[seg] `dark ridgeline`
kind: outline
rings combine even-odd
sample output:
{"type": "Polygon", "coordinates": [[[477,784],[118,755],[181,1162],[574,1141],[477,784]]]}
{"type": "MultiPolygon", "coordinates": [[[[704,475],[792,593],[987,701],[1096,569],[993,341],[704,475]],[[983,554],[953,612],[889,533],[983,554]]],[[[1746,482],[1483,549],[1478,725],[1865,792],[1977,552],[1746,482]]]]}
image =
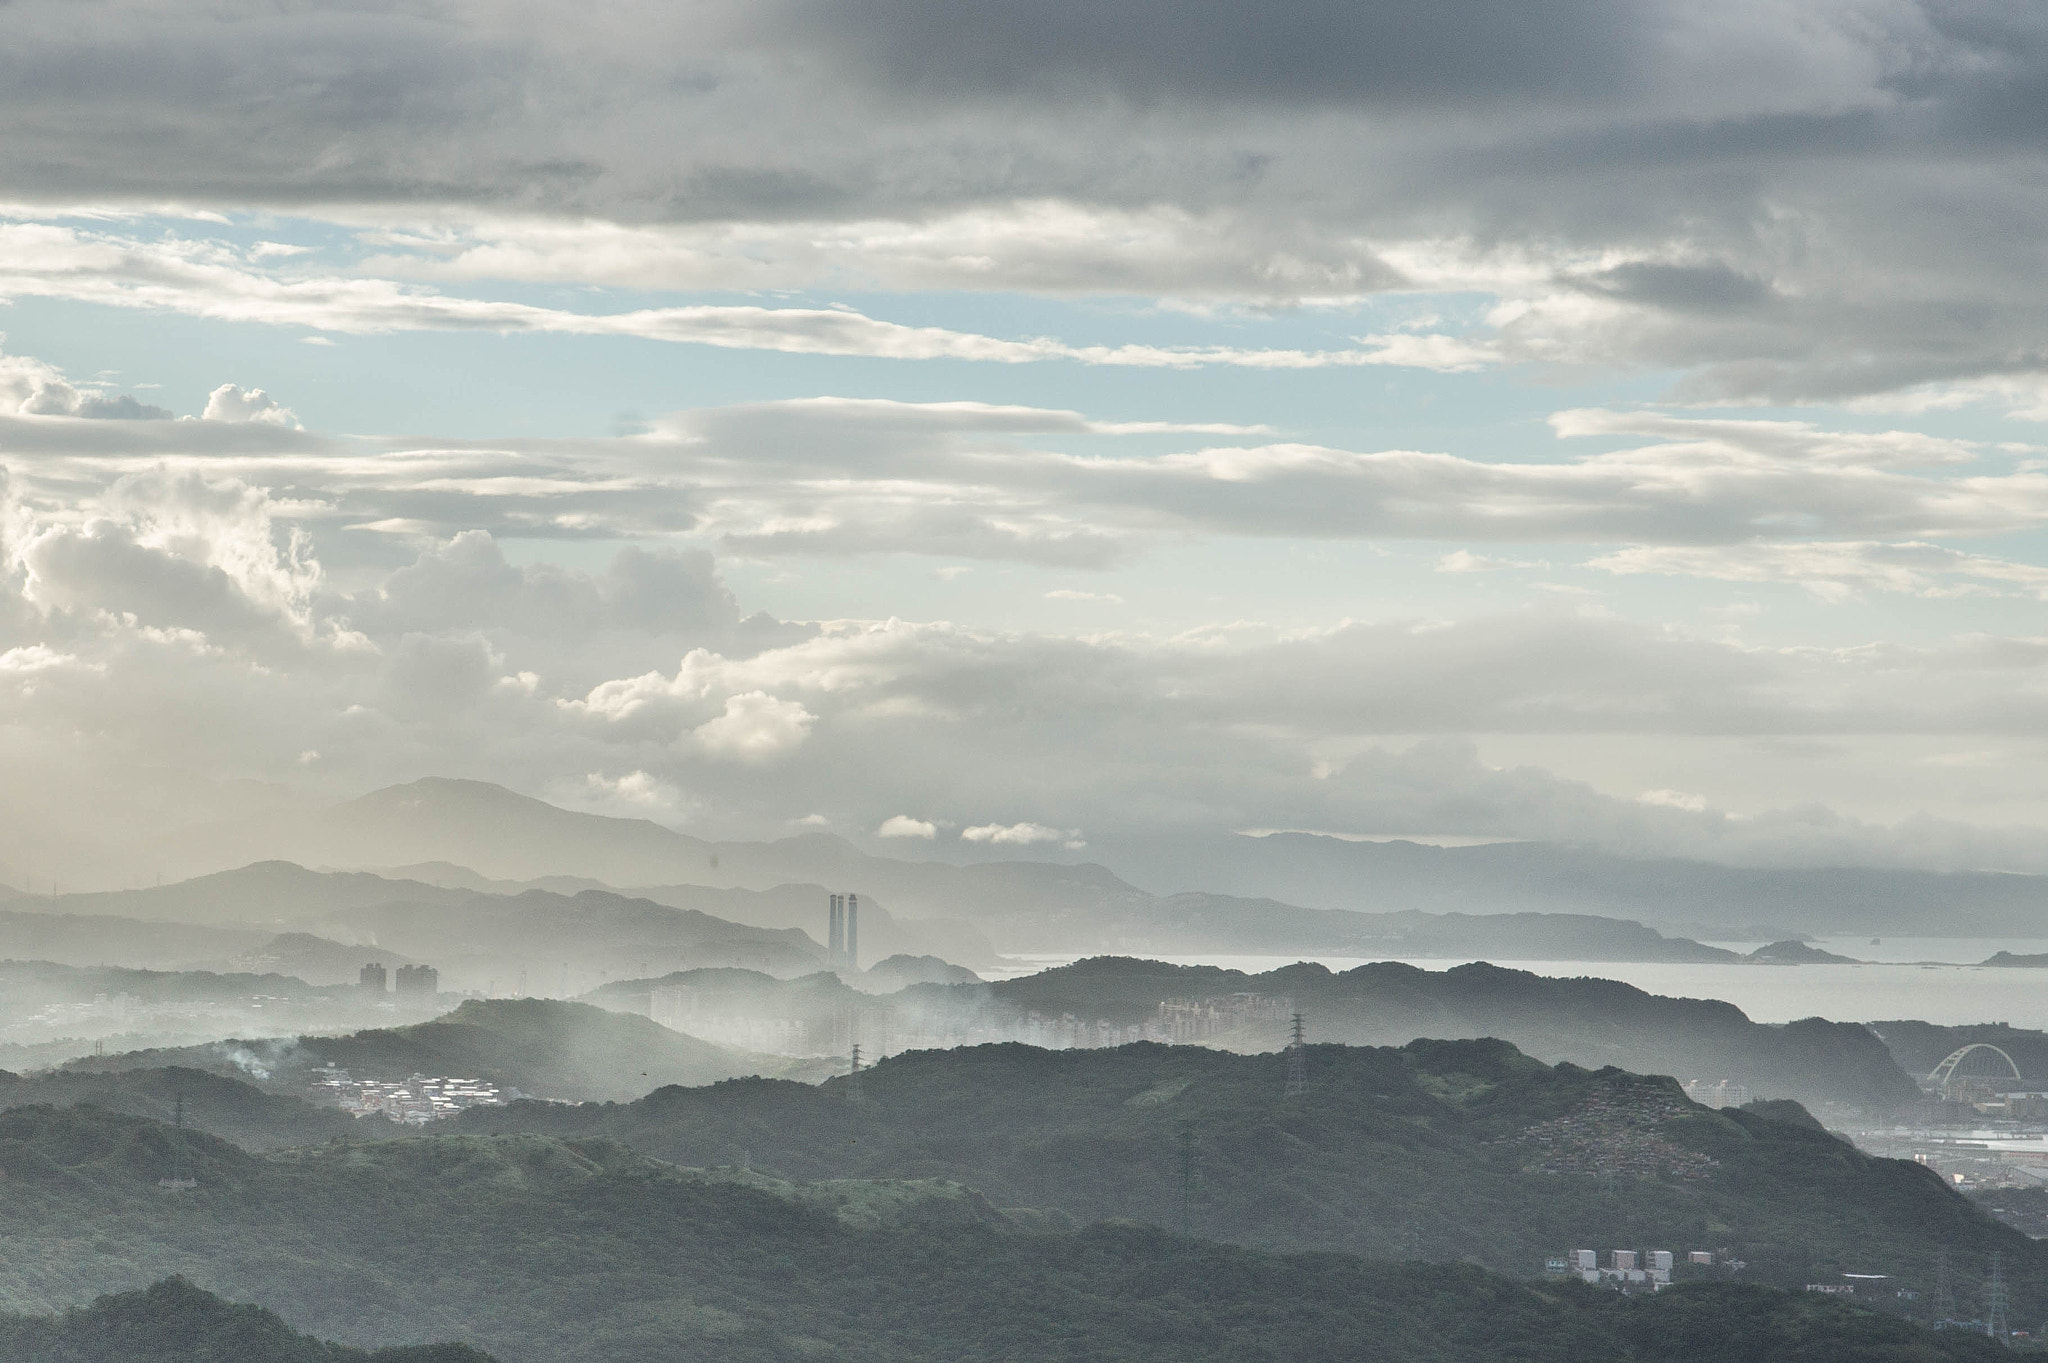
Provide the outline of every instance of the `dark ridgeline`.
{"type": "Polygon", "coordinates": [[[101,1296],[88,1305],[54,1317],[0,1314],[0,1356],[12,1363],[494,1363],[490,1356],[460,1344],[410,1345],[364,1351],[322,1341],[293,1330],[273,1312],[246,1305],[234,1305],[175,1276],[139,1290],[101,1296]]]}
{"type": "MultiPolygon", "coordinates": [[[[227,1306],[183,1283],[163,1283],[55,1321],[0,1317],[0,1354],[13,1363],[348,1363],[360,1356],[294,1335],[299,1328],[358,1347],[457,1337],[511,1363],[764,1363],[775,1358],[832,1357],[871,1363],[951,1363],[964,1358],[1204,1363],[1279,1358],[1319,1363],[1371,1359],[1452,1363],[1607,1358],[1629,1363],[1742,1363],[1785,1356],[1806,1363],[1937,1363],[2004,1356],[1983,1335],[1938,1334],[1825,1297],[1709,1278],[1643,1297],[1493,1273],[1467,1262],[1386,1264],[1334,1253],[1291,1257],[1114,1223],[1076,1231],[1041,1213],[1002,1212],[973,1190],[942,1182],[794,1186],[736,1166],[700,1176],[649,1161],[607,1141],[520,1136],[417,1139],[367,1147],[345,1143],[253,1156],[212,1138],[193,1138],[200,1191],[167,1199],[150,1182],[167,1151],[159,1125],[89,1109],[24,1108],[0,1115],[0,1172],[6,1176],[10,1232],[0,1244],[0,1285],[14,1300],[73,1301],[175,1275],[279,1313],[227,1306]]],[[[371,1356],[379,1363],[468,1363],[475,1355],[447,1345],[371,1356]]],[[[1212,1135],[1200,1134],[1201,1177],[1193,1183],[1197,1235],[1216,1160],[1212,1135]]]]}
{"type": "Polygon", "coordinates": [[[816,1086],[757,1079],[658,1092],[629,1105],[578,1108],[529,1104],[469,1111],[451,1123],[454,1130],[611,1139],[678,1165],[730,1164],[745,1149],[757,1167],[802,1180],[945,1177],[975,1188],[1000,1206],[1051,1209],[1085,1222],[1110,1217],[1174,1225],[1181,1220],[1180,1143],[1192,1129],[1199,1184],[1188,1215],[1192,1233],[1282,1250],[1338,1249],[1380,1258],[1471,1259],[1506,1273],[1537,1272],[1548,1258],[1573,1247],[1641,1244],[1681,1250],[1734,1250],[1753,1278],[1796,1286],[1858,1272],[1922,1274],[1943,1243],[1971,1253],[2008,1251],[2027,1312],[2048,1308],[2042,1251],[1956,1194],[1925,1166],[1863,1155],[1786,1100],[1755,1113],[1693,1105],[1671,1079],[1540,1064],[1500,1041],[1424,1042],[1397,1048],[1304,1046],[1305,1093],[1284,1096],[1294,1054],[1237,1055],[1205,1048],[1136,1044],[1110,1050],[1047,1051],[1013,1044],[897,1055],[862,1069],[860,1104],[844,1102],[844,1078],[816,1086]]]}
{"type": "Polygon", "coordinates": [[[1318,1038],[1352,1044],[1400,1045],[1417,1038],[1502,1038],[1539,1059],[1741,1085],[1757,1097],[1788,1097],[1815,1107],[1834,1104],[1883,1115],[1920,1100],[1919,1086],[1875,1034],[1860,1024],[1809,1019],[1783,1026],[1757,1024],[1727,1002],[1657,996],[1620,982],[1594,978],[1558,979],[1481,963],[1436,972],[1390,961],[1336,973],[1309,963],[1258,974],[1107,956],[1011,980],[922,983],[885,995],[867,995],[821,975],[781,981],[749,970],[695,970],[608,985],[589,996],[614,1007],[644,1009],[654,988],[686,988],[706,1011],[783,1021],[805,1035],[810,1052],[842,1054],[847,1015],[858,1013],[867,1045],[886,1052],[1066,1033],[1056,1044],[1097,1044],[1147,1036],[1254,1050],[1280,1047],[1292,1011],[1314,1014],[1318,1038]],[[1177,1005],[1210,1003],[1226,1009],[1249,1000],[1269,1006],[1246,1027],[1184,1036],[1161,1020],[1177,1005]]]}

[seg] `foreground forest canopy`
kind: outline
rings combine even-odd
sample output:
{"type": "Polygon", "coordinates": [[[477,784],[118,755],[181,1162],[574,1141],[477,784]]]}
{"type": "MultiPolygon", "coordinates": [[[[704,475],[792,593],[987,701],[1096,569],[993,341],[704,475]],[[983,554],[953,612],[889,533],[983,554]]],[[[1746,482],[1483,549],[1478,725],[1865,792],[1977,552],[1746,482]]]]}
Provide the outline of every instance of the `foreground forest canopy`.
{"type": "Polygon", "coordinates": [[[494,1363],[488,1355],[460,1344],[397,1346],[366,1351],[299,1334],[272,1312],[252,1306],[231,1304],[181,1278],[171,1278],[137,1291],[108,1295],[55,1317],[0,1315],[0,1356],[12,1363],[494,1363]]]}
{"type": "Polygon", "coordinates": [[[2002,1250],[2023,1275],[2045,1259],[2026,1238],[1985,1216],[1923,1166],[1867,1156],[1812,1123],[1694,1105],[1670,1079],[1542,1064],[1501,1041],[1420,1042],[1397,1048],[1308,1046],[1306,1093],[1287,1096],[1287,1058],[1141,1043],[1110,1050],[1049,1051],[1014,1044],[907,1053],[862,1073],[856,1095],[845,1077],[817,1086],[754,1079],[660,1091],[632,1104],[568,1106],[525,1103],[464,1113],[457,1129],[611,1138],[657,1158],[692,1165],[752,1163],[803,1179],[945,1177],[971,1185],[1002,1204],[1059,1209],[1086,1221],[1106,1216],[1171,1223],[1180,1215],[1178,1154],[1185,1138],[1196,1182],[1187,1211],[1194,1232],[1279,1249],[1335,1248],[1383,1258],[1472,1259],[1509,1274],[1539,1271],[1547,1257],[1573,1247],[1639,1244],[1736,1252],[1755,1276],[1796,1286],[1850,1272],[1926,1276],[1940,1247],[1978,1255],[2002,1250]]]}
{"type": "MultiPolygon", "coordinates": [[[[532,1137],[429,1137],[365,1147],[344,1144],[260,1157],[190,1132],[184,1157],[199,1186],[169,1197],[155,1185],[179,1138],[161,1125],[84,1109],[23,1108],[0,1116],[0,1163],[10,1198],[10,1233],[0,1245],[0,1290],[15,1311],[47,1311],[130,1279],[138,1290],[172,1273],[233,1299],[258,1302],[299,1327],[362,1347],[458,1337],[512,1363],[652,1363],[681,1356],[721,1363],[815,1356],[907,1363],[967,1358],[1184,1360],[1377,1359],[1445,1363],[1602,1358],[1718,1363],[1794,1354],[1813,1363],[1986,1358],[1989,1342],[1758,1285],[1700,1281],[1640,1299],[1569,1283],[1514,1281],[1470,1264],[1387,1264],[1341,1254],[1275,1255],[1122,1224],[1067,1231],[998,1210],[959,1185],[857,1183],[799,1190],[741,1173],[707,1179],[603,1143],[532,1137]]],[[[331,1357],[256,1313],[234,1314],[183,1286],[165,1285],[54,1322],[8,1321],[32,1363],[326,1363],[331,1357]],[[193,1342],[215,1330],[234,1348],[193,1342]]],[[[446,1348],[385,1359],[458,1363],[472,1356],[446,1348]]]]}

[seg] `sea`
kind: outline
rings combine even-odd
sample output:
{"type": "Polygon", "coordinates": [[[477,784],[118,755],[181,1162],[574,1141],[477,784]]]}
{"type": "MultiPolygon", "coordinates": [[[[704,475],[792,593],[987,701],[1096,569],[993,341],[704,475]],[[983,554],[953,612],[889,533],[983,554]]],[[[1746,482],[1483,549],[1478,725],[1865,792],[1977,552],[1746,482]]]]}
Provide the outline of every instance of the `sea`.
{"type": "MultiPolygon", "coordinates": [[[[1734,1004],[1756,1022],[1779,1023],[1810,1017],[1866,1022],[1913,1018],[1944,1025],[2002,1021],[2016,1027],[2048,1029],[2048,968],[1988,967],[1977,964],[2001,950],[2018,955],[2048,955],[2048,938],[1834,938],[1813,939],[1811,946],[1862,962],[1854,965],[1790,965],[1498,960],[1499,965],[1559,978],[1592,977],[1619,980],[1659,995],[1722,1000],[1734,1004]]],[[[1177,964],[1210,965],[1256,974],[1307,959],[1339,972],[1385,957],[1217,954],[1151,956],[1177,964]]],[[[986,978],[1013,978],[1074,961],[1074,956],[1009,957],[1002,968],[979,971],[986,978]]],[[[1429,971],[1447,969],[1480,958],[1408,958],[1407,963],[1429,971]]],[[[1756,949],[1763,942],[1713,942],[1740,953],[1756,949]]]]}

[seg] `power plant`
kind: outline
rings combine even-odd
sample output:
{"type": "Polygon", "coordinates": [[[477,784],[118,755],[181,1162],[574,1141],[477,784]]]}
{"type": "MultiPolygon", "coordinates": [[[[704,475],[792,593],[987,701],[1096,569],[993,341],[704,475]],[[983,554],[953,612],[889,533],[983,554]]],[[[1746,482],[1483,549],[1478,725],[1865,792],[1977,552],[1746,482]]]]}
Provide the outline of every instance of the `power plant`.
{"type": "Polygon", "coordinates": [[[830,895],[828,930],[828,961],[835,968],[858,970],[858,895],[854,893],[830,895]]]}

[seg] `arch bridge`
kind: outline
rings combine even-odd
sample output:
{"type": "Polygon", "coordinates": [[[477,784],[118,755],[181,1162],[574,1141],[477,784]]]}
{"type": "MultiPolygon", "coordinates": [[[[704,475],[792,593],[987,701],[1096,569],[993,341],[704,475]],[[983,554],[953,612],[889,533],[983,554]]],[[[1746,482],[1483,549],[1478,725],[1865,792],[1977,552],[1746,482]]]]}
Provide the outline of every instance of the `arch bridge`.
{"type": "Polygon", "coordinates": [[[1986,1051],[1998,1057],[2010,1072],[2010,1078],[2018,1082],[2022,1078],[2019,1068],[2009,1055],[1999,1047],[1990,1043],[1971,1043],[1955,1051],[1938,1064],[1928,1076],[1927,1085],[1938,1089],[1946,1096],[1960,1064],[1975,1052],[1986,1051]]]}

